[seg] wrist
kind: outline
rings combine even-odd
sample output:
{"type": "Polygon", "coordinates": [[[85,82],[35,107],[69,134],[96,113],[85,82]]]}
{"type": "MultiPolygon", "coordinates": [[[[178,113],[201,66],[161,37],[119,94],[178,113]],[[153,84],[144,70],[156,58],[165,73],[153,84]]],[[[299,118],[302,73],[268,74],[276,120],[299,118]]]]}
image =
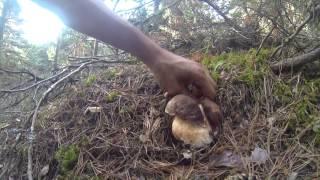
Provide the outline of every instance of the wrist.
{"type": "Polygon", "coordinates": [[[146,59],[145,63],[151,70],[151,71],[155,72],[163,67],[164,63],[165,64],[171,63],[169,62],[172,61],[173,57],[172,59],[173,54],[170,52],[164,49],[161,48],[156,51],[157,52],[150,53],[151,55],[146,59]]]}

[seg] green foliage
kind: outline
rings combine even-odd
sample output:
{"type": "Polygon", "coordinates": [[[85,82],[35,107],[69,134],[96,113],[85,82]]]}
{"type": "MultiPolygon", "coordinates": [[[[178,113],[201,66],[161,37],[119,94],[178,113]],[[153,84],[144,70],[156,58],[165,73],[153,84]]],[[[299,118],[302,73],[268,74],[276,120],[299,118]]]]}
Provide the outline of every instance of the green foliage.
{"type": "Polygon", "coordinates": [[[108,79],[112,79],[115,78],[118,73],[118,70],[114,68],[110,68],[106,70],[104,74],[104,78],[108,79]]]}
{"type": "Polygon", "coordinates": [[[105,97],[105,100],[108,102],[112,102],[116,100],[116,99],[120,94],[120,93],[116,91],[112,91],[108,93],[107,93],[105,97]]]}
{"type": "MultiPolygon", "coordinates": [[[[289,105],[290,111],[288,116],[289,124],[288,128],[298,133],[301,129],[305,129],[312,124],[312,135],[315,139],[316,143],[320,145],[320,113],[317,105],[320,98],[320,79],[305,80],[303,77],[299,84],[294,83],[281,80],[277,80],[272,87],[272,94],[278,105],[285,106],[289,105]]],[[[257,57],[255,49],[252,49],[247,52],[233,52],[211,57],[209,56],[205,57],[202,63],[207,66],[212,76],[215,80],[219,80],[221,72],[224,71],[233,75],[233,80],[235,80],[245,84],[251,88],[257,89],[263,85],[263,77],[269,73],[270,73],[268,65],[266,61],[272,49],[262,49],[257,57]]]]}
{"type": "Polygon", "coordinates": [[[313,80],[306,80],[305,84],[301,88],[302,93],[306,95],[310,98],[312,102],[316,103],[317,98],[320,98],[320,78],[313,80]]]}
{"type": "Polygon", "coordinates": [[[299,127],[306,128],[311,125],[312,129],[312,135],[314,136],[316,145],[320,145],[320,112],[317,108],[317,105],[312,103],[312,100],[305,96],[301,101],[294,105],[293,109],[293,113],[294,117],[289,121],[289,128],[294,130],[298,128],[299,127]]]}
{"type": "Polygon", "coordinates": [[[68,171],[72,170],[75,165],[77,162],[79,154],[79,148],[75,145],[71,145],[66,147],[61,147],[55,154],[55,159],[57,159],[59,163],[61,169],[61,173],[63,174],[67,174],[68,171]]]}
{"type": "Polygon", "coordinates": [[[284,82],[279,80],[279,81],[274,84],[273,91],[273,95],[275,96],[276,100],[284,104],[286,104],[292,102],[293,94],[290,86],[285,83],[284,82]]]}
{"type": "Polygon", "coordinates": [[[89,87],[90,86],[91,86],[95,83],[97,79],[95,75],[89,75],[85,81],[85,85],[89,87]]]}
{"type": "Polygon", "coordinates": [[[298,121],[302,122],[306,122],[308,123],[312,122],[313,119],[312,114],[315,114],[316,108],[316,106],[309,101],[311,100],[307,97],[304,97],[301,101],[294,106],[294,111],[296,115],[298,121]]]}
{"type": "Polygon", "coordinates": [[[313,80],[305,80],[297,85],[295,84],[291,85],[283,81],[279,81],[274,84],[273,94],[277,101],[283,105],[289,105],[291,110],[288,118],[289,120],[288,129],[293,131],[297,133],[301,132],[302,129],[307,129],[311,127],[312,129],[308,135],[308,138],[313,137],[316,145],[320,145],[320,111],[318,107],[318,102],[320,98],[320,79],[315,79],[313,80]]]}
{"type": "Polygon", "coordinates": [[[236,79],[252,87],[256,87],[260,84],[263,79],[263,76],[267,73],[269,69],[266,62],[267,58],[271,51],[270,49],[262,49],[257,57],[255,48],[247,52],[232,52],[224,54],[217,56],[209,57],[211,56],[204,57],[203,64],[208,67],[211,73],[212,77],[218,81],[220,73],[224,70],[224,71],[233,72],[231,71],[237,72],[237,77],[236,79]]]}

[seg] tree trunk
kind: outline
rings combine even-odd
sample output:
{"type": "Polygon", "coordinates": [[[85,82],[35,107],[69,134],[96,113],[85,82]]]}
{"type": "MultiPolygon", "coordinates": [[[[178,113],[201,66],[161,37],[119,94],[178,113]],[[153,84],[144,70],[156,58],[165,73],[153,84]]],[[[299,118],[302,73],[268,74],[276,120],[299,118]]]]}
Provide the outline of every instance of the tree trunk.
{"type": "Polygon", "coordinates": [[[98,53],[99,43],[97,39],[95,39],[94,43],[93,52],[92,56],[94,57],[97,56],[98,53]]]}
{"type": "Polygon", "coordinates": [[[11,0],[4,0],[3,3],[2,16],[1,14],[0,21],[0,50],[2,47],[3,43],[3,39],[5,27],[6,22],[8,13],[9,11],[10,2],[9,1],[11,0]]]}
{"type": "Polygon", "coordinates": [[[58,68],[58,58],[60,49],[61,39],[61,35],[59,35],[57,41],[54,60],[54,65],[53,66],[54,72],[57,72],[58,68]]]}
{"type": "Polygon", "coordinates": [[[154,0],[154,14],[157,14],[159,11],[160,1],[162,0],[154,0]]]}

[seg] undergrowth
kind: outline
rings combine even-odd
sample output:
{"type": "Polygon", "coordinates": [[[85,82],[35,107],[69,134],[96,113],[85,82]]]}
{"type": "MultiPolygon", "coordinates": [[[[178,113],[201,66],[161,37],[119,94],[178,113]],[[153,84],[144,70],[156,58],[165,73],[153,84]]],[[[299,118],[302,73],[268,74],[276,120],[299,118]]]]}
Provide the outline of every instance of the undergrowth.
{"type": "MultiPolygon", "coordinates": [[[[267,61],[272,50],[268,49],[262,49],[257,57],[255,48],[245,52],[233,52],[227,53],[217,56],[207,56],[203,59],[202,63],[208,68],[211,73],[212,78],[219,82],[229,80],[234,81],[231,83],[241,83],[246,85],[248,89],[251,89],[252,94],[263,94],[266,88],[264,84],[267,78],[272,83],[269,84],[271,91],[271,99],[274,99],[272,104],[275,109],[287,107],[287,115],[286,119],[288,124],[288,131],[294,136],[306,130],[312,133],[307,133],[308,137],[305,139],[313,138],[315,145],[320,145],[320,130],[319,126],[320,122],[320,78],[309,79],[302,74],[294,75],[289,77],[276,75],[269,69],[267,61]],[[232,77],[226,77],[225,73],[232,77]]],[[[258,96],[252,96],[253,99],[258,96]]]]}

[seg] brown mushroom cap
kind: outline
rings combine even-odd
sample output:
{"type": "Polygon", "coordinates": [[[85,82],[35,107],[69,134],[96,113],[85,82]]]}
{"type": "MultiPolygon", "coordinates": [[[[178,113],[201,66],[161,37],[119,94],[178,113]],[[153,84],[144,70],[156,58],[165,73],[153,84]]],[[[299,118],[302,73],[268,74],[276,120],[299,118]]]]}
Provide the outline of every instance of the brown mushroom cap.
{"type": "Polygon", "coordinates": [[[167,104],[166,109],[165,107],[165,112],[169,114],[169,115],[176,116],[182,119],[193,122],[198,124],[202,122],[204,118],[196,100],[186,95],[181,94],[173,97],[167,104]]]}
{"type": "Polygon", "coordinates": [[[176,139],[180,140],[187,144],[197,147],[201,147],[211,143],[213,139],[212,140],[212,136],[219,132],[221,124],[222,116],[219,106],[215,103],[208,99],[203,99],[198,101],[194,98],[182,94],[174,97],[168,102],[165,110],[169,115],[175,116],[173,120],[172,127],[172,132],[176,139]]]}
{"type": "Polygon", "coordinates": [[[193,98],[189,96],[181,94],[174,97],[168,102],[166,107],[165,112],[172,116],[177,116],[182,119],[190,121],[196,124],[201,125],[203,122],[204,118],[200,108],[199,105],[200,104],[202,105],[204,113],[207,119],[209,124],[213,130],[215,130],[221,128],[222,122],[222,114],[219,106],[208,98],[205,98],[198,102],[193,98]]]}

